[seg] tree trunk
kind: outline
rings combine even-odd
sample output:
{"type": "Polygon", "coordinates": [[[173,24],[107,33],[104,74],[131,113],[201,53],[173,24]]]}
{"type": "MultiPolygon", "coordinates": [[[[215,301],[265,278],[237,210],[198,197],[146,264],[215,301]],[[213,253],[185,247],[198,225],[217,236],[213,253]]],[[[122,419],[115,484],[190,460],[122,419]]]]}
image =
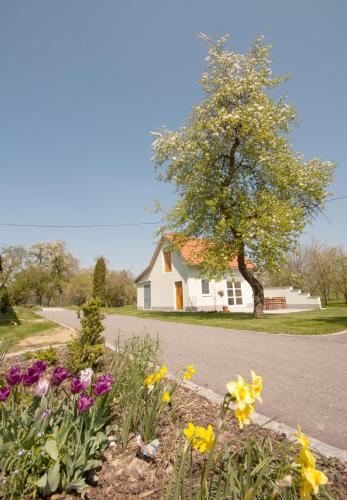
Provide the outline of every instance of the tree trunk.
{"type": "Polygon", "coordinates": [[[254,302],[254,306],[253,315],[255,318],[259,318],[263,316],[264,302],[264,291],[263,286],[254,275],[252,271],[248,271],[245,260],[244,248],[243,244],[239,249],[237,258],[238,260],[238,267],[240,272],[244,279],[248,282],[251,287],[253,292],[254,302]]]}

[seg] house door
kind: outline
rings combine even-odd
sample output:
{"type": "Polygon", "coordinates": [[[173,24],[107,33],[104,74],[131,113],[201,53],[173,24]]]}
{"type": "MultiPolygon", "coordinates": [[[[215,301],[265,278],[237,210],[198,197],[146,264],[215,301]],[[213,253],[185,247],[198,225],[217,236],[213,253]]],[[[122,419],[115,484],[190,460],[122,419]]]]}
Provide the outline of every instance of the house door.
{"type": "Polygon", "coordinates": [[[151,309],[151,286],[150,284],[146,284],[145,286],[144,284],[144,309],[151,309]]]}
{"type": "Polygon", "coordinates": [[[176,310],[182,310],[183,308],[183,292],[182,281],[177,281],[179,282],[175,282],[176,300],[176,310]]]}

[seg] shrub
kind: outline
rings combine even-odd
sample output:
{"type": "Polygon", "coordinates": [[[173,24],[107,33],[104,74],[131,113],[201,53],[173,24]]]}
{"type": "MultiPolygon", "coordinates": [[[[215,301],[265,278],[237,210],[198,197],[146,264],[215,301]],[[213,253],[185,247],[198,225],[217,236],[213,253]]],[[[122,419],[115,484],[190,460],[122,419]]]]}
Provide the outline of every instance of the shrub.
{"type": "Polygon", "coordinates": [[[97,299],[92,299],[81,307],[78,312],[78,316],[81,322],[81,330],[72,343],[68,345],[69,355],[68,365],[70,370],[75,373],[87,367],[91,367],[95,370],[101,366],[105,349],[104,345],[105,341],[101,334],[104,329],[102,322],[104,317],[101,312],[101,302],[97,299]]]}
{"type": "Polygon", "coordinates": [[[32,359],[45,361],[50,365],[56,364],[58,361],[58,354],[56,349],[52,347],[48,347],[50,348],[43,349],[35,352],[27,351],[24,356],[25,361],[26,360],[32,360],[32,359]]]}
{"type": "Polygon", "coordinates": [[[102,305],[105,305],[105,296],[106,274],[106,263],[104,257],[98,257],[94,270],[93,283],[93,297],[100,300],[102,305]]]}

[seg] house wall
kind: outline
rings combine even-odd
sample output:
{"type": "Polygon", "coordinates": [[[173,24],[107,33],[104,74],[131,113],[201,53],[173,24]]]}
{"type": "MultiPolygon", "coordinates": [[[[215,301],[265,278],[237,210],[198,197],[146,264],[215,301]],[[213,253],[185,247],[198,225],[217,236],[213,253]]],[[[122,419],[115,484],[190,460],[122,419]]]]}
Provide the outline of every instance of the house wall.
{"type": "Polygon", "coordinates": [[[242,305],[228,306],[227,287],[227,280],[225,279],[220,281],[210,280],[210,293],[207,295],[202,295],[201,286],[201,278],[197,276],[197,272],[195,268],[191,267],[189,269],[188,287],[189,291],[189,301],[188,306],[190,310],[211,311],[218,310],[222,310],[224,305],[233,311],[242,311],[253,305],[253,299],[252,290],[249,284],[243,279],[238,270],[234,270],[229,276],[229,279],[233,278],[236,281],[240,281],[242,293],[243,303],[242,305]],[[220,297],[218,294],[219,289],[224,291],[224,296],[220,297]]]}
{"type": "Polygon", "coordinates": [[[320,297],[314,297],[307,293],[303,293],[299,290],[295,290],[290,286],[286,287],[268,287],[264,288],[264,295],[266,298],[277,297],[285,297],[286,299],[287,307],[290,309],[310,309],[308,308],[316,309],[321,308],[321,302],[320,297]]]}
{"type": "Polygon", "coordinates": [[[144,296],[143,289],[145,282],[151,282],[151,310],[175,310],[176,304],[176,298],[175,281],[182,281],[183,295],[183,308],[186,308],[188,301],[188,293],[187,284],[188,272],[187,267],[180,255],[176,252],[172,252],[172,272],[164,272],[164,261],[163,250],[168,246],[164,244],[161,249],[151,271],[141,278],[141,283],[137,283],[137,307],[142,310],[144,306],[144,296]]]}

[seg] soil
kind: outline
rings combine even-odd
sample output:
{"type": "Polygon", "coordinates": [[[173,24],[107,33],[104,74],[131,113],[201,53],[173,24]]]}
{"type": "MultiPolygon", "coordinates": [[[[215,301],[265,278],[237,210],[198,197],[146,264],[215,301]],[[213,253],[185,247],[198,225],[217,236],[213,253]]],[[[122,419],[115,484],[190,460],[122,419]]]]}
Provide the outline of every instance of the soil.
{"type": "Polygon", "coordinates": [[[26,348],[48,347],[54,344],[66,343],[72,340],[75,334],[73,330],[67,328],[61,327],[56,328],[52,329],[47,333],[37,334],[23,339],[16,344],[13,349],[14,351],[18,351],[22,350],[26,348]]]}
{"type": "MultiPolygon", "coordinates": [[[[180,386],[175,395],[176,406],[172,410],[175,414],[175,419],[169,418],[165,420],[158,436],[160,444],[157,455],[154,459],[145,458],[141,453],[134,434],[130,436],[130,442],[125,452],[121,451],[115,442],[111,441],[109,446],[102,456],[103,464],[101,468],[94,471],[89,479],[90,486],[86,494],[86,498],[92,500],[114,500],[147,499],[152,500],[162,499],[171,474],[182,427],[191,421],[196,425],[201,425],[205,427],[209,424],[216,426],[218,415],[218,407],[205,398],[191,390],[180,386]]],[[[323,471],[329,479],[329,493],[332,499],[341,500],[347,500],[347,463],[333,458],[328,458],[318,455],[317,468],[323,471]]],[[[282,444],[286,440],[286,436],[253,424],[241,431],[236,423],[230,418],[220,437],[221,442],[228,442],[237,437],[241,440],[249,436],[263,438],[270,436],[274,446],[282,444]]],[[[3,373],[12,365],[26,367],[31,363],[24,360],[23,355],[4,359],[1,371],[3,373]]],[[[78,495],[54,494],[50,500],[75,500],[78,495]]],[[[66,358],[66,347],[58,347],[61,363],[66,358]]]]}

